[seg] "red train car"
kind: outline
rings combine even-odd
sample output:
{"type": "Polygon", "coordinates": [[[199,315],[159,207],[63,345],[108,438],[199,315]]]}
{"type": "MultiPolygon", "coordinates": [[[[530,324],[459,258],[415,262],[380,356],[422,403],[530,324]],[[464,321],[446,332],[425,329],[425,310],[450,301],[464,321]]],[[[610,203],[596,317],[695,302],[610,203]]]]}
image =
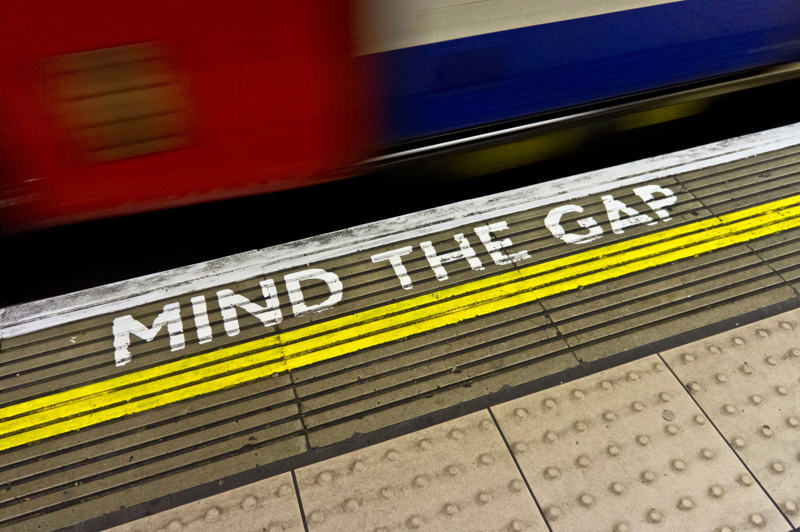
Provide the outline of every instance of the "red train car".
{"type": "Polygon", "coordinates": [[[137,2],[82,0],[69,1],[13,0],[0,5],[0,211],[4,228],[51,225],[294,187],[336,178],[338,172],[362,158],[369,134],[369,105],[365,105],[363,75],[352,55],[351,5],[345,0],[327,0],[323,2],[237,1],[141,0],[137,2]]]}

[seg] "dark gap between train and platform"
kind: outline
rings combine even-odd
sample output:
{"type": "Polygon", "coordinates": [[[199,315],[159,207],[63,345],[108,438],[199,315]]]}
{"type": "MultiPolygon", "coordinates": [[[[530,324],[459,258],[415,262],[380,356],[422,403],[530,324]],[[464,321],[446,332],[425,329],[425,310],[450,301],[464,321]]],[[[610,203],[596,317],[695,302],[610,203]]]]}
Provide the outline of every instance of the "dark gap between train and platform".
{"type": "MultiPolygon", "coordinates": [[[[72,486],[87,485],[92,482],[163,461],[208,447],[212,446],[259,431],[277,427],[300,419],[298,414],[293,416],[238,433],[230,433],[218,438],[205,441],[201,444],[191,446],[171,451],[168,454],[128,463],[85,476],[79,478],[75,477],[67,481],[33,492],[22,493],[16,498],[6,502],[0,503],[0,509],[10,507],[23,502],[51,494],[72,486]]],[[[215,460],[220,460],[282,441],[300,435],[302,431],[295,431],[275,438],[245,445],[234,451],[229,451],[218,456],[215,460]]],[[[0,491],[5,487],[7,491],[16,486],[21,489],[28,482],[79,468],[100,461],[98,460],[83,461],[79,464],[38,475],[21,481],[16,481],[8,484],[0,485],[0,491]]],[[[164,441],[170,441],[186,435],[184,434],[162,439],[164,441]]],[[[129,449],[122,453],[118,453],[114,455],[124,455],[137,450],[129,449]]],[[[144,483],[155,477],[148,477],[140,481],[144,483]]],[[[183,468],[191,469],[190,465],[183,468]]],[[[182,472],[180,467],[176,472],[182,472]]],[[[207,463],[214,461],[210,459],[207,463]]]]}
{"type": "MultiPolygon", "coordinates": [[[[508,334],[477,345],[466,347],[368,377],[355,380],[347,384],[336,386],[335,389],[327,388],[323,391],[301,396],[300,401],[306,401],[366,384],[374,381],[401,374],[438,362],[444,361],[517,338],[555,328],[551,322],[519,332],[508,334]]],[[[425,352],[453,342],[453,338],[445,338],[429,344],[377,359],[371,359],[359,364],[298,383],[297,386],[324,381],[334,376],[346,375],[355,370],[394,360],[401,360],[412,355],[425,352]]],[[[410,381],[384,388],[321,408],[302,412],[309,415],[330,410],[368,398],[379,396],[384,393],[404,388],[410,381]]],[[[502,354],[482,358],[476,363],[483,363],[533,347],[550,343],[551,339],[530,343],[525,347],[507,351],[502,354]]],[[[420,378],[413,379],[414,383],[429,380],[438,376],[461,372],[461,368],[470,367],[466,364],[460,364],[449,369],[420,378]]],[[[542,311],[504,323],[504,326],[522,323],[536,317],[545,317],[542,311]]],[[[458,337],[462,338],[481,334],[497,326],[491,326],[481,330],[473,330],[458,337]]],[[[359,353],[369,353],[365,350],[359,353]]]]}
{"type": "Polygon", "coordinates": [[[57,532],[96,532],[144,517],[151,514],[186,504],[233,489],[373,445],[466,415],[608,369],[663,351],[677,347],[795,309],[800,308],[800,298],[794,298],[670,337],[590,362],[584,362],[574,367],[516,386],[503,388],[499,391],[442,409],[367,433],[360,433],[346,440],[321,448],[310,448],[307,452],[215,481],[192,487],[169,496],[162,497],[61,529],[57,532]]]}
{"type": "MultiPolygon", "coordinates": [[[[115,493],[128,490],[134,487],[205,466],[237,455],[242,453],[230,452],[214,458],[196,462],[188,466],[183,466],[170,471],[165,471],[156,475],[119,486],[102,490],[86,495],[82,495],[78,499],[67,501],[39,510],[1,522],[0,526],[8,526],[20,523],[36,517],[64,509],[115,493]]],[[[253,451],[301,436],[302,432],[296,432],[265,442],[261,445],[246,446],[245,452],[253,451]]]]}
{"type": "MultiPolygon", "coordinates": [[[[97,455],[67,464],[59,465],[58,469],[34,474],[5,483],[0,484],[0,490],[41,478],[118,456],[120,456],[211,429],[239,420],[273,411],[289,406],[297,406],[296,401],[284,401],[237,416],[235,420],[227,419],[206,423],[200,428],[192,428],[118,449],[112,452],[97,455]]],[[[0,467],[0,472],[13,470],[28,465],[51,459],[83,449],[91,448],[101,444],[120,439],[192,418],[212,412],[221,408],[209,408],[203,410],[165,419],[155,423],[151,423],[140,428],[133,429],[107,437],[92,440],[68,447],[62,448],[55,452],[35,456],[7,465],[0,467]]],[[[231,439],[254,431],[279,425],[300,418],[297,414],[254,428],[226,435],[225,439],[231,439]]],[[[244,400],[235,401],[239,403],[250,401],[275,393],[271,391],[251,396],[244,400]]],[[[99,430],[113,423],[118,420],[112,420],[93,426],[99,430]]],[[[224,405],[223,408],[232,405],[224,405]]]]}

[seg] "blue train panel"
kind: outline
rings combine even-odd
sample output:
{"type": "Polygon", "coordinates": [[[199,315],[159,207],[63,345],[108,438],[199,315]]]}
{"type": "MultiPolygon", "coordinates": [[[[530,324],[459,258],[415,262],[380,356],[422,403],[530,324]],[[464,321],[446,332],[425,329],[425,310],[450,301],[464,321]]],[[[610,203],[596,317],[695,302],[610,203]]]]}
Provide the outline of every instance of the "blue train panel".
{"type": "Polygon", "coordinates": [[[688,0],[506,30],[372,53],[369,60],[378,63],[384,78],[384,142],[391,143],[440,134],[611,98],[800,59],[800,3],[796,0],[688,0]]]}

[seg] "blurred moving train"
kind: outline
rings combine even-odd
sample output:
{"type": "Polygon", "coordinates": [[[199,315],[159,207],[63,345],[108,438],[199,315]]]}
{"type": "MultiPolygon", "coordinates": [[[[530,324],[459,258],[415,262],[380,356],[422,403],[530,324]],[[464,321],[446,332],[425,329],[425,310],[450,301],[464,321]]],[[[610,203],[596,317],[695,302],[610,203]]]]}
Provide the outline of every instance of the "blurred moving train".
{"type": "MultiPolygon", "coordinates": [[[[761,84],[795,75],[800,57],[800,3],[796,0],[362,0],[286,1],[92,0],[10,0],[0,4],[0,217],[4,230],[45,226],[303,186],[364,172],[372,167],[463,145],[472,151],[484,141],[498,147],[548,124],[551,138],[583,109],[615,109],[620,129],[697,112],[704,89],[739,90],[738,78],[761,84]]],[[[543,144],[517,143],[504,164],[525,164],[543,144]]],[[[477,158],[464,161],[470,172],[490,171],[477,158]]]]}

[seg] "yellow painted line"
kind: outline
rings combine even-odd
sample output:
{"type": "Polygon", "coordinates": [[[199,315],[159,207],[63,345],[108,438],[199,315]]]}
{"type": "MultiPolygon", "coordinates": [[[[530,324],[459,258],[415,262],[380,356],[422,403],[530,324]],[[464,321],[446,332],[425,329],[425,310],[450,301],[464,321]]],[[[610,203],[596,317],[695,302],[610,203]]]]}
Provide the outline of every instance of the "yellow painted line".
{"type": "Polygon", "coordinates": [[[0,409],[0,450],[8,449],[132,414],[267,377],[274,374],[401,339],[533,301],[800,226],[800,195],[757,207],[670,229],[516,270],[376,308],[118,377],[0,409]]]}

